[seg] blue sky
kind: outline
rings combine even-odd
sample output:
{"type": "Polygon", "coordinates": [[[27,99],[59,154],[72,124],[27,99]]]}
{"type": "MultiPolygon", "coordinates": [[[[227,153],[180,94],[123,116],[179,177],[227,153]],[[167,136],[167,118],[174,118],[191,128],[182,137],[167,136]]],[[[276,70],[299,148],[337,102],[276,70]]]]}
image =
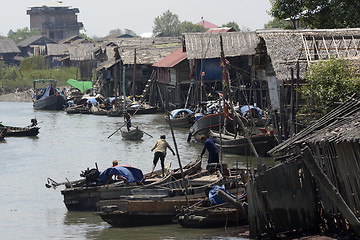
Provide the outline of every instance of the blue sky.
{"type": "MultiPolygon", "coordinates": [[[[108,35],[109,31],[118,28],[122,30],[126,28],[132,30],[139,35],[146,32],[152,32],[153,23],[155,18],[162,15],[165,11],[169,10],[173,13],[179,16],[180,21],[189,21],[195,23],[201,21],[201,17],[208,21],[220,26],[234,20],[241,27],[243,26],[254,30],[263,28],[264,24],[273,19],[266,13],[270,8],[269,0],[228,0],[224,1],[212,0],[182,0],[178,1],[170,0],[132,0],[128,1],[112,0],[62,0],[63,3],[79,9],[78,20],[83,23],[86,30],[86,34],[91,37],[95,35],[101,37],[108,35]]],[[[7,1],[0,17],[0,35],[6,36],[10,29],[15,30],[26,27],[30,27],[30,17],[26,14],[26,10],[30,7],[44,2],[47,0],[14,0],[7,1]]]]}

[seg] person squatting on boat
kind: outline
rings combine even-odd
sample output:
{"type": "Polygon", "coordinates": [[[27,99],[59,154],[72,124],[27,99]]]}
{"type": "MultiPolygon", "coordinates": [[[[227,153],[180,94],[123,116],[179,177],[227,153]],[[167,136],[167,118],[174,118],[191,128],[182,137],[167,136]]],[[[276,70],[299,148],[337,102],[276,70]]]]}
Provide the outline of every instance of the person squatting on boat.
{"type": "Polygon", "coordinates": [[[126,124],[128,132],[129,130],[130,132],[131,124],[131,115],[126,111],[124,111],[124,120],[126,124]]]}
{"type": "Polygon", "coordinates": [[[208,150],[209,154],[208,161],[207,170],[209,170],[210,166],[217,165],[219,164],[219,152],[215,144],[215,141],[212,139],[207,138],[205,135],[201,135],[200,137],[200,141],[204,143],[204,147],[200,155],[199,153],[199,155],[202,159],[202,157],[205,153],[206,150],[208,150]]]}
{"type": "Polygon", "coordinates": [[[169,148],[172,152],[175,157],[175,153],[174,151],[165,139],[166,139],[166,137],[165,135],[161,135],[159,141],[158,139],[155,145],[151,150],[151,151],[155,150],[153,162],[152,171],[150,175],[152,175],[159,159],[160,159],[161,163],[162,171],[162,175],[164,178],[165,170],[164,164],[166,153],[166,149],[169,148]]]}

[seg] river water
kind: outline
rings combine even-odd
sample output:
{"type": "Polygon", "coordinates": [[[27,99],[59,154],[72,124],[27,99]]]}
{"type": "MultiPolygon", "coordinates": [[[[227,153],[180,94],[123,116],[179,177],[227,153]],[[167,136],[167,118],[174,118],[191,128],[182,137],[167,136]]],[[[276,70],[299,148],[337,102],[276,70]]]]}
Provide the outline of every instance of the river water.
{"type": "MultiPolygon", "coordinates": [[[[128,228],[115,228],[90,212],[68,212],[63,202],[63,198],[60,191],[65,186],[60,186],[55,190],[46,188],[45,184],[48,177],[60,182],[77,180],[81,171],[98,165],[100,171],[110,167],[113,160],[140,168],[145,174],[151,171],[153,154],[150,150],[154,145],[160,134],[165,134],[170,145],[174,148],[174,143],[169,126],[165,122],[163,114],[145,115],[137,115],[133,117],[132,123],[153,137],[145,134],[142,141],[123,141],[119,132],[108,138],[111,134],[123,124],[123,118],[91,115],[68,115],[63,111],[42,111],[34,110],[30,102],[0,102],[0,119],[5,125],[20,126],[26,126],[30,124],[30,119],[36,117],[40,130],[38,137],[9,137],[0,143],[0,219],[1,239],[35,239],[39,240],[76,239],[241,239],[240,234],[246,231],[246,227],[203,229],[186,229],[177,224],[128,228]]],[[[173,129],[182,165],[194,160],[203,147],[199,143],[186,141],[188,129],[173,129]]],[[[223,154],[223,160],[231,167],[239,166],[244,167],[251,162],[248,158],[223,154]]],[[[171,162],[173,168],[178,168],[178,161],[176,157],[169,153],[165,162],[171,162]]],[[[156,169],[160,169],[159,162],[156,169]]],[[[206,159],[204,157],[204,168],[206,159]]]]}

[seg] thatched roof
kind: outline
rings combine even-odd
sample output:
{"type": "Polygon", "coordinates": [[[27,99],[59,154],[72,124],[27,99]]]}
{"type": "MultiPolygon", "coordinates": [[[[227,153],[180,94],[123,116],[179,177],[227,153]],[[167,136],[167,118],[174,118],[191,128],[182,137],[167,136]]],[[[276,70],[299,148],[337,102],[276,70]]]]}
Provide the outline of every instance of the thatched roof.
{"type": "Polygon", "coordinates": [[[93,55],[93,51],[98,47],[93,43],[88,43],[90,44],[73,44],[75,45],[69,44],[47,44],[47,55],[50,56],[70,56],[70,60],[85,60],[94,59],[93,55]]]}
{"type": "Polygon", "coordinates": [[[349,48],[354,48],[354,46],[359,46],[360,33],[360,29],[328,29],[316,30],[312,29],[294,30],[260,30],[256,31],[257,35],[265,40],[268,55],[270,56],[276,75],[279,80],[290,80],[291,78],[289,67],[296,69],[296,63],[299,59],[300,67],[300,78],[304,79],[308,60],[313,61],[317,59],[327,59],[331,56],[342,57],[346,57],[359,55],[356,50],[349,48]]]}
{"type": "Polygon", "coordinates": [[[181,37],[156,37],[154,38],[134,38],[112,39],[112,41],[106,42],[103,43],[102,48],[106,49],[106,53],[108,57],[108,61],[114,60],[114,43],[119,47],[119,52],[122,60],[124,64],[134,64],[134,54],[136,48],[136,64],[152,65],[165,57],[181,46],[181,37]],[[109,42],[112,43],[111,46],[107,46],[109,42]]]}
{"type": "Polygon", "coordinates": [[[47,43],[54,43],[56,42],[52,40],[45,37],[41,35],[33,35],[35,36],[31,36],[18,43],[17,46],[21,48],[22,47],[27,47],[31,45],[45,45],[47,43]]]}
{"type": "Polygon", "coordinates": [[[339,106],[308,127],[297,134],[293,137],[283,142],[269,151],[270,154],[274,154],[294,148],[296,145],[301,146],[306,143],[318,144],[322,142],[332,142],[336,143],[345,142],[353,142],[355,141],[360,142],[360,99],[350,99],[339,106]]]}
{"type": "Polygon", "coordinates": [[[231,57],[245,55],[254,55],[256,46],[261,42],[255,32],[227,32],[225,33],[186,33],[183,35],[185,40],[185,45],[188,59],[196,59],[219,58],[221,50],[220,41],[220,36],[222,36],[223,46],[224,53],[226,57],[231,57]]]}
{"type": "Polygon", "coordinates": [[[19,48],[18,48],[13,40],[9,39],[0,39],[0,54],[13,53],[20,53],[20,52],[19,48]]]}

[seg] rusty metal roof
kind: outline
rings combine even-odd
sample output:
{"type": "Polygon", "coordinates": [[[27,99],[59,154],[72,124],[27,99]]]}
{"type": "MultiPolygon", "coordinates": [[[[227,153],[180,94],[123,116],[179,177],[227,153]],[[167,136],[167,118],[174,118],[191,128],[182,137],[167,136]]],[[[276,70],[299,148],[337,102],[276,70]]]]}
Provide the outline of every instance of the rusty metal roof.
{"type": "Polygon", "coordinates": [[[160,67],[165,67],[169,68],[173,67],[187,58],[187,56],[186,52],[182,52],[182,48],[183,47],[179,48],[174,51],[167,56],[151,66],[160,67]]]}

